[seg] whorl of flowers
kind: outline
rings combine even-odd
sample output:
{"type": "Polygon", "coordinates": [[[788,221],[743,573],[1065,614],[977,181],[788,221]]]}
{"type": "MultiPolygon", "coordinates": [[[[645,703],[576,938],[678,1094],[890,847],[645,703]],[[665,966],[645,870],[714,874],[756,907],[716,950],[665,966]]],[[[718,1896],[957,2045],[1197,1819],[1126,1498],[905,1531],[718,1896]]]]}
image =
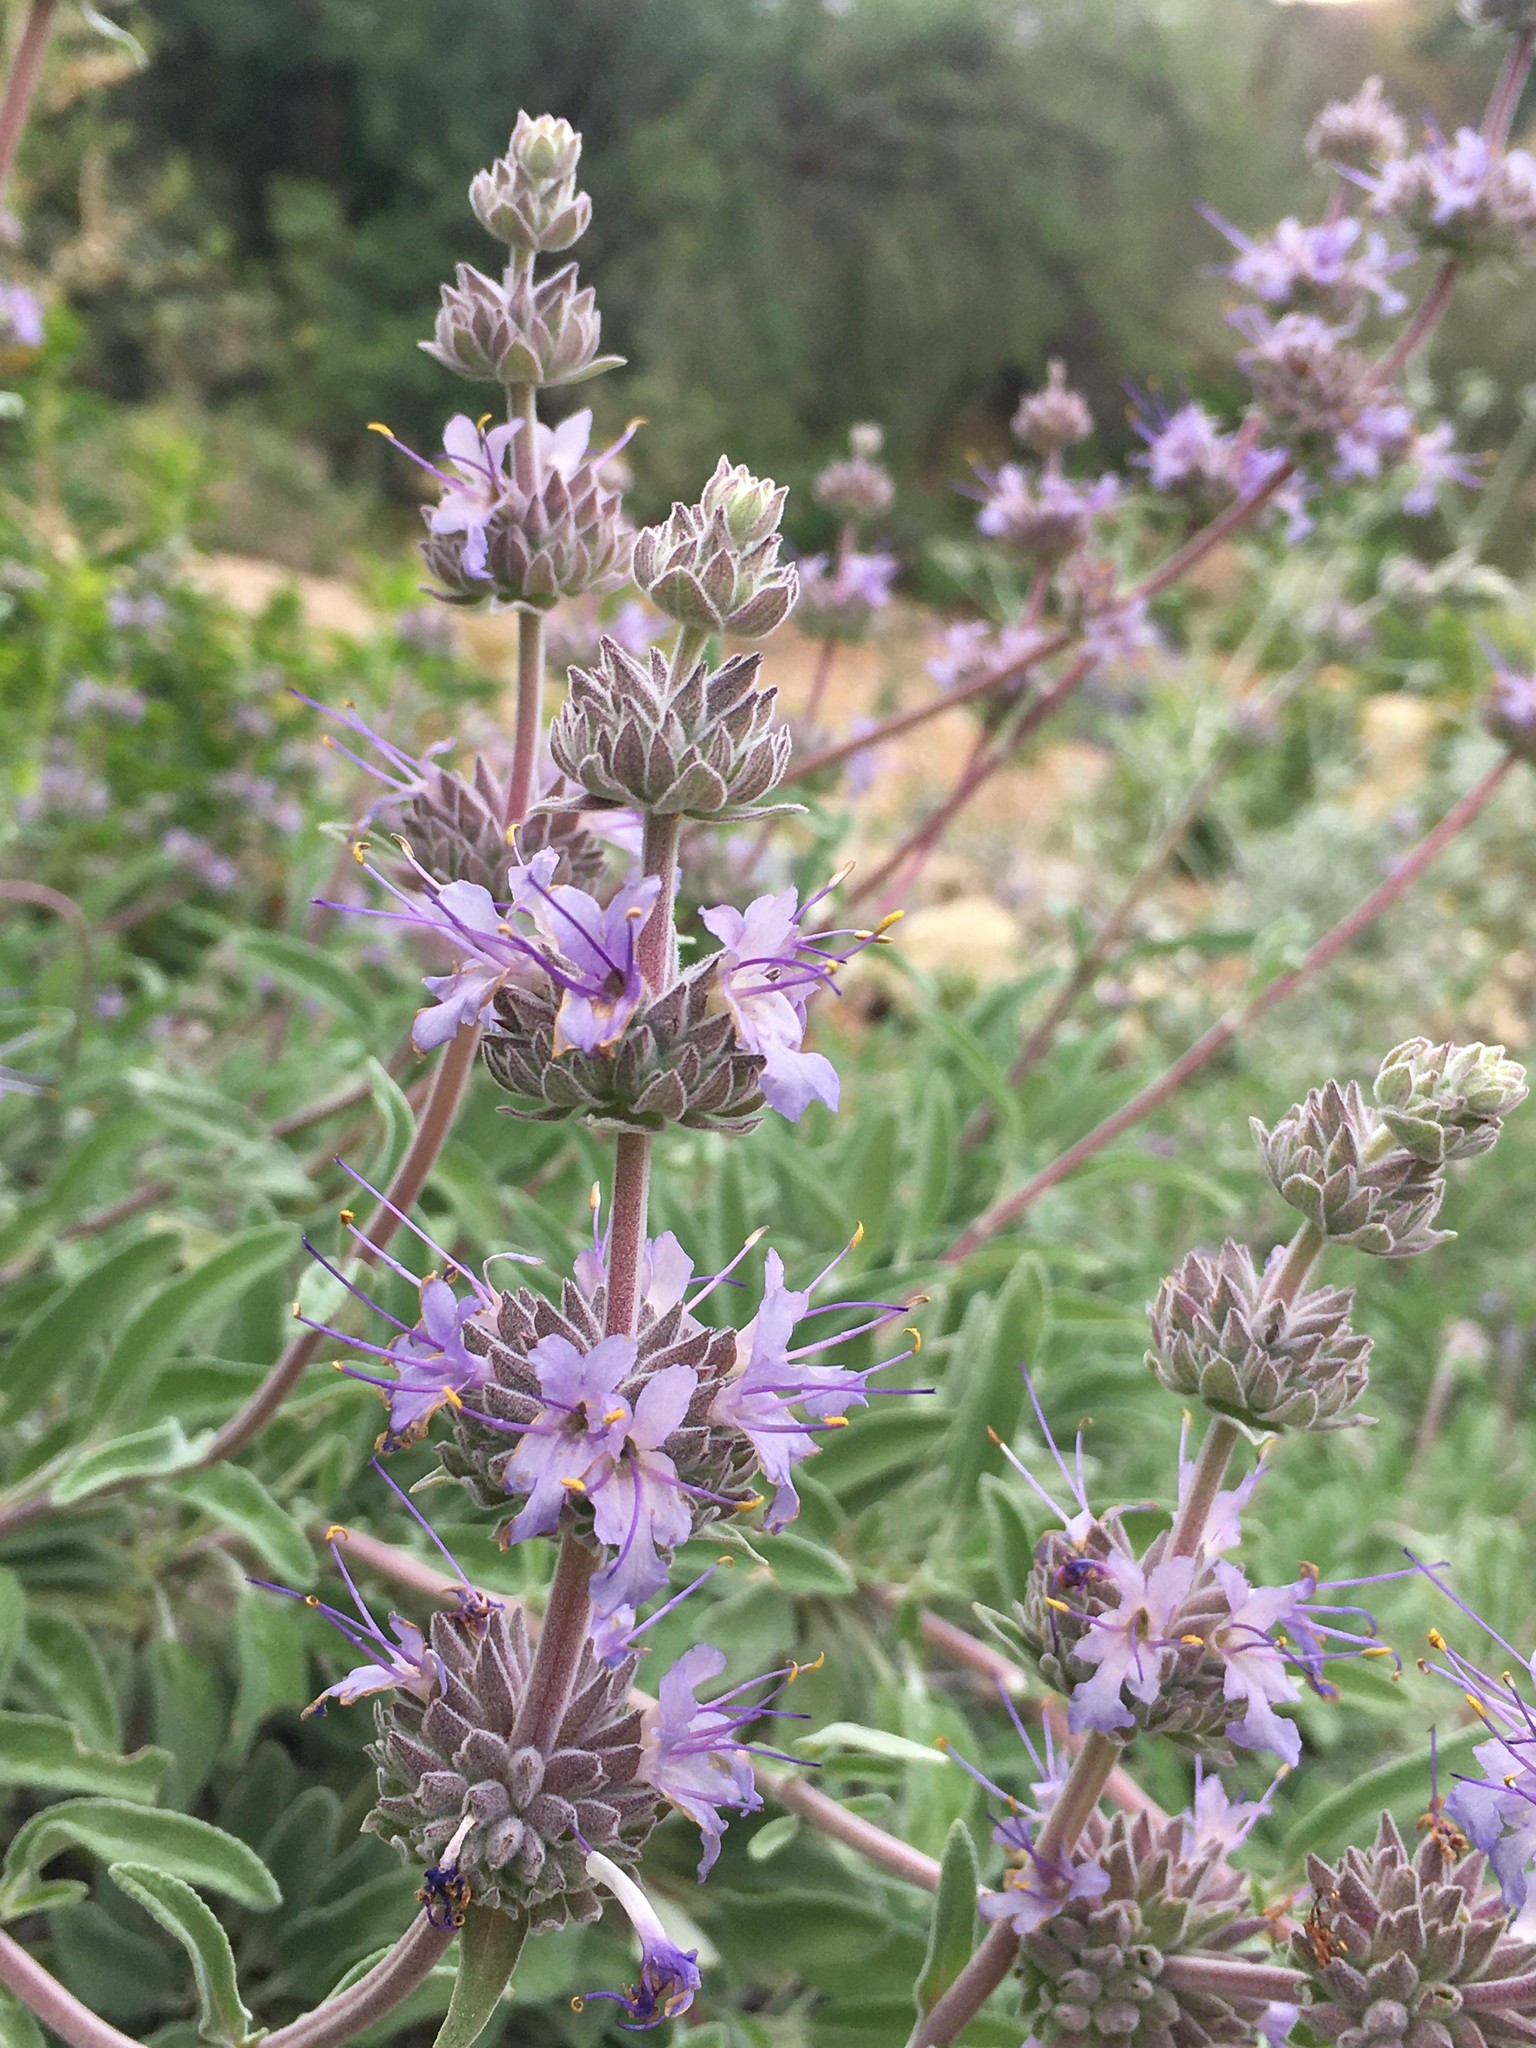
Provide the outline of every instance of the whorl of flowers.
{"type": "Polygon", "coordinates": [[[1369,184],[1371,210],[1379,216],[1394,218],[1421,247],[1442,250],[1463,257],[1492,256],[1528,262],[1536,258],[1536,158],[1524,150],[1500,148],[1473,128],[1461,128],[1452,141],[1432,130],[1420,152],[1388,161],[1369,184]]]}
{"type": "Polygon", "coordinates": [[[1309,2032],[1342,2048],[1510,2048],[1529,2040],[1531,2021],[1526,2012],[1503,2005],[1497,1994],[1500,1980],[1527,1978],[1536,1962],[1536,1949],[1508,1933],[1505,1904],[1484,1882],[1484,1862],[1436,1812],[1423,1839],[1411,1853],[1389,1814],[1382,1814],[1374,1844],[1369,1850],[1350,1848],[1336,1866],[1312,1855],[1306,1862],[1312,1902],[1303,1926],[1291,1938],[1292,1959],[1306,1983],[1303,2022],[1309,2032]]]}
{"type": "Polygon", "coordinates": [[[1194,2048],[1251,2042],[1267,2007],[1264,1998],[1186,1987],[1167,1968],[1172,1959],[1239,1956],[1266,1927],[1252,1909],[1244,1876],[1226,1863],[1225,1844],[1192,1843],[1183,1815],[1154,1821],[1145,1813],[1117,1813],[1106,1821],[1095,1813],[1084,1835],[1079,1854],[1104,1881],[1065,1899],[1052,1917],[1021,1936],[1020,1963],[1028,2025],[1043,2048],[1194,2048]]]}
{"type": "Polygon", "coordinates": [[[1371,1340],[1350,1327],[1353,1291],[1321,1286],[1288,1298],[1267,1287],[1249,1249],[1228,1240],[1214,1258],[1194,1251],[1163,1284],[1150,1310],[1154,1341],[1147,1361],[1168,1391],[1200,1400],[1208,1409],[1261,1431],[1334,1428],[1346,1424],[1368,1383],[1371,1340]]]}
{"type": "Polygon", "coordinates": [[[674,505],[666,523],[641,530],[634,544],[633,579],[661,612],[694,632],[727,632],[743,638],[766,638],[794,609],[798,575],[793,565],[779,563],[779,527],[787,492],[722,456],[696,506],[674,505]]]}
{"type": "Polygon", "coordinates": [[[887,469],[877,460],[883,446],[883,432],[875,423],[860,423],[850,430],[850,454],[827,465],[818,475],[813,486],[813,496],[835,517],[855,527],[879,518],[889,511],[895,500],[895,484],[887,469]]]}
{"type": "Polygon", "coordinates": [[[1252,1127],[1265,1169],[1279,1194],[1323,1236],[1378,1257],[1411,1257],[1448,1240],[1449,1235],[1432,1227],[1446,1192],[1443,1177],[1435,1168],[1397,1143],[1379,1114],[1369,1109],[1357,1084],[1330,1081],[1320,1090],[1314,1089],[1270,1129],[1254,1118],[1252,1127]]]}
{"type": "Polygon", "coordinates": [[[701,659],[680,675],[658,647],[642,662],[605,637],[594,665],[570,670],[568,695],[550,730],[549,743],[554,762],[596,803],[643,810],[651,814],[711,818],[721,823],[755,815],[788,766],[792,738],[774,716],[777,690],[759,686],[760,654],[737,655],[713,670],[701,659]]]}
{"type": "Polygon", "coordinates": [[[1481,708],[1482,721],[1487,730],[1513,753],[1524,759],[1536,761],[1536,673],[1495,664],[1493,678],[1481,708]]]}
{"type": "Polygon", "coordinates": [[[1093,430],[1093,417],[1084,398],[1067,383],[1064,363],[1053,359],[1048,366],[1047,384],[1040,390],[1024,394],[1012,418],[1011,429],[1017,441],[1045,457],[1089,437],[1093,430]]]}

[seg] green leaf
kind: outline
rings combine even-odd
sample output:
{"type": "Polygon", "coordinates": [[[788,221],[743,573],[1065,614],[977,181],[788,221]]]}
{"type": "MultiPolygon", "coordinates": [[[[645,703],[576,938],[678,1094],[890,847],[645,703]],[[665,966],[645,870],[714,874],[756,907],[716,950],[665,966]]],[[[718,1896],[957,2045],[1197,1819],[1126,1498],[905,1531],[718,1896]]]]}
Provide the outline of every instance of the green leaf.
{"type": "Polygon", "coordinates": [[[856,1591],[857,1582],[852,1572],[840,1557],[807,1537],[790,1532],[774,1536],[764,1547],[776,1579],[787,1592],[808,1596],[848,1597],[856,1591]]]}
{"type": "Polygon", "coordinates": [[[247,1588],[237,1608],[235,1619],[238,1683],[230,1734],[230,1751],[240,1754],[263,1719],[278,1709],[293,1709],[304,1701],[309,1672],[307,1649],[287,1603],[257,1589],[247,1588]]]}
{"type": "Polygon", "coordinates": [[[28,1615],[26,1626],[26,1666],[28,1675],[58,1706],[86,1743],[104,1751],[116,1751],[120,1741],[120,1720],[116,1694],[96,1642],[78,1622],[63,1614],[35,1611],[28,1615]]]}
{"type": "Polygon", "coordinates": [[[6,1696],[14,1663],[25,1636],[26,1596],[23,1585],[16,1573],[8,1569],[0,1569],[0,1699],[6,1696]]]}
{"type": "MultiPolygon", "coordinates": [[[[1432,1753],[1427,1746],[1366,1772],[1341,1789],[1306,1809],[1291,1827],[1282,1846],[1284,1855],[1295,1860],[1308,1851],[1327,1857],[1373,1832],[1379,1811],[1396,1809],[1399,1818],[1412,1818],[1404,1812],[1410,1804],[1419,1812],[1428,1804],[1432,1753]]],[[[1477,1726],[1458,1730],[1438,1742],[1438,1769],[1442,1785],[1454,1768],[1462,1765],[1477,1743],[1486,1739],[1486,1729],[1477,1726]]]]}
{"type": "Polygon", "coordinates": [[[746,1851],[749,1862],[766,1863],[793,1843],[802,1831],[802,1823],[796,1814],[779,1815],[758,1828],[748,1841],[746,1851]]]}
{"type": "Polygon", "coordinates": [[[243,929],[232,947],[241,968],[254,977],[269,977],[302,996],[318,998],[328,1009],[344,1011],[367,1033],[374,1023],[375,1001],[365,982],[328,951],[296,937],[278,932],[243,929]]]}
{"type": "Polygon", "coordinates": [[[165,1750],[144,1747],[127,1757],[83,1745],[78,1730],[67,1721],[50,1716],[8,1711],[0,1713],[0,1785],[81,1793],[104,1793],[131,1800],[154,1801],[171,1759],[165,1750]]]}
{"type": "Polygon", "coordinates": [[[266,1867],[243,1842],[200,1819],[107,1798],[82,1798],[51,1805],[27,1820],[14,1836],[0,1870],[0,1916],[8,1919],[33,1909],[39,1874],[50,1860],[70,1848],[79,1848],[107,1863],[144,1862],[160,1872],[219,1893],[254,1911],[270,1910],[281,1903],[281,1894],[266,1867]]]}
{"type": "Polygon", "coordinates": [[[4,1986],[0,1986],[0,2048],[46,2048],[45,2037],[29,2009],[4,1986]]]}
{"type": "Polygon", "coordinates": [[[103,1368],[92,1409],[95,1419],[130,1411],[142,1384],[169,1355],[191,1327],[228,1309],[250,1286],[290,1260],[296,1245],[295,1226],[282,1222],[260,1225],[237,1236],[190,1271],[180,1275],[156,1292],[122,1330],[103,1368]]]}
{"type": "Polygon", "coordinates": [[[205,1449],[210,1436],[206,1432],[193,1439],[187,1438],[179,1421],[171,1418],[88,1449],[68,1466],[52,1487],[52,1498],[57,1505],[67,1505],[102,1490],[122,1483],[174,1474],[195,1462],[205,1449]]]}
{"type": "Polygon", "coordinates": [[[448,2012],[434,2042],[434,2048],[470,2048],[487,2027],[513,1975],[527,1932],[526,1920],[504,1912],[471,1904],[460,1935],[459,1964],[448,2012]]]}
{"type": "Polygon", "coordinates": [[[957,1117],[954,1089],[948,1077],[940,1072],[929,1075],[924,1092],[923,1110],[915,1139],[912,1192],[907,1215],[908,1244],[918,1242],[935,1227],[943,1213],[954,1165],[957,1117]]]}
{"type": "Polygon", "coordinates": [[[168,1491],[236,1533],[279,1580],[297,1589],[309,1588],[317,1575],[311,1544],[300,1523],[273,1499],[261,1481],[245,1467],[226,1464],[177,1479],[168,1491]]]}
{"type": "Polygon", "coordinates": [[[812,1758],[851,1753],[874,1757],[885,1761],[945,1768],[950,1759],[945,1752],[894,1733],[852,1722],[838,1721],[796,1738],[796,1750],[812,1758]]]}
{"type": "Polygon", "coordinates": [[[18,1333],[10,1345],[0,1412],[8,1424],[25,1415],[61,1383],[86,1358],[97,1339],[119,1328],[133,1303],[170,1263],[180,1242],[172,1233],[150,1235],[105,1257],[71,1285],[52,1297],[18,1333]]]}
{"type": "Polygon", "coordinates": [[[913,1991],[919,2015],[926,2015],[960,1975],[973,1953],[980,1867],[974,1842],[963,1820],[956,1819],[951,1826],[945,1844],[926,1957],[913,1991]]]}
{"type": "Polygon", "coordinates": [[[415,1117],[406,1094],[377,1058],[370,1057],[365,1061],[363,1070],[368,1080],[371,1099],[381,1118],[384,1129],[383,1144],[372,1160],[370,1178],[376,1186],[387,1187],[415,1136],[415,1117]]]}
{"type": "Polygon", "coordinates": [[[149,1865],[126,1862],[109,1865],[108,1876],[182,1945],[191,1961],[201,2014],[200,2034],[209,2042],[240,2048],[252,2030],[252,2017],[240,1997],[233,1951],[219,1922],[199,1894],[183,1881],[149,1865]]]}

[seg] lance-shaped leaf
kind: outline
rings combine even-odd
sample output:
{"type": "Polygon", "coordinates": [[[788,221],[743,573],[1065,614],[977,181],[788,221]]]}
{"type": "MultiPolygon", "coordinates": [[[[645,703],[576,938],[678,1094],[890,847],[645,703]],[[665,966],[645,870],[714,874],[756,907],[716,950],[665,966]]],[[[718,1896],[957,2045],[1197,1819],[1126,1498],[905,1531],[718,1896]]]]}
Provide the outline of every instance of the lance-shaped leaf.
{"type": "Polygon", "coordinates": [[[87,1746],[71,1723],[49,1715],[0,1711],[0,1785],[37,1790],[106,1794],[127,1800],[153,1802],[172,1759],[165,1750],[145,1746],[127,1757],[87,1746]]]}
{"type": "Polygon", "coordinates": [[[114,1799],[88,1797],[52,1804],[26,1821],[13,1838],[0,1871],[0,1918],[9,1919],[36,1909],[39,1893],[53,1889],[41,1883],[39,1874],[51,1859],[70,1848],[78,1848],[106,1863],[143,1862],[164,1873],[224,1895],[255,1911],[269,1910],[281,1903],[281,1893],[266,1867],[246,1844],[206,1822],[187,1815],[160,1811],[114,1799]]]}
{"type": "Polygon", "coordinates": [[[449,2008],[435,2041],[434,2048],[471,2048],[489,2023],[518,1963],[527,1930],[525,1920],[507,1913],[470,1904],[461,1933],[458,1969],[449,2008]]]}
{"type": "Polygon", "coordinates": [[[109,1865],[108,1874],[118,1886],[181,1944],[191,1961],[199,2003],[201,2038],[224,2048],[241,2048],[253,2030],[252,2017],[240,1997],[234,1959],[228,1939],[215,1916],[196,1891],[179,1879],[145,1864],[126,1862],[109,1865]]]}
{"type": "Polygon", "coordinates": [[[977,1853],[970,1833],[963,1820],[955,1820],[946,1839],[927,1952],[914,1991],[918,2012],[925,2016],[962,1973],[974,1950],[979,1872],[977,1853]]]}

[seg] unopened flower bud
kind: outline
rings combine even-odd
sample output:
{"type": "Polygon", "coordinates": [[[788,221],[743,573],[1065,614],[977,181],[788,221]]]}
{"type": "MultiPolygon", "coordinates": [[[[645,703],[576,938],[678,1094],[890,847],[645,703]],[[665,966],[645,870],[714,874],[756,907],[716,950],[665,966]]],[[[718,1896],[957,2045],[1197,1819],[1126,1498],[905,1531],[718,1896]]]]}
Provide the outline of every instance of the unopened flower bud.
{"type": "Polygon", "coordinates": [[[1488,1151],[1497,1141],[1503,1118],[1527,1097],[1524,1067],[1506,1057],[1503,1046],[1435,1044],[1423,1037],[1403,1042],[1386,1057],[1377,1076],[1374,1093],[1384,1123],[1398,1143],[1416,1158],[1435,1166],[1488,1151]]]}
{"type": "Polygon", "coordinates": [[[635,580],[657,608],[690,629],[706,632],[725,631],[747,638],[763,638],[781,624],[794,604],[799,581],[794,567],[780,564],[778,525],[787,492],[722,457],[697,506],[675,505],[665,524],[643,530],[636,540],[633,567],[635,580]]]}
{"type": "Polygon", "coordinates": [[[643,663],[605,637],[593,667],[571,669],[569,694],[549,733],[550,750],[557,764],[600,805],[632,807],[655,814],[731,820],[759,814],[760,801],[781,778],[789,762],[791,735],[774,717],[775,689],[758,687],[760,655],[737,655],[712,672],[702,661],[674,680],[668,659],[656,648],[643,663]]]}
{"type": "Polygon", "coordinates": [[[1432,1228],[1444,1195],[1444,1180],[1436,1168],[1398,1145],[1381,1119],[1366,1106],[1357,1084],[1331,1081],[1294,1107],[1269,1131],[1256,1118],[1251,1124],[1267,1172],[1278,1193],[1325,1237],[1379,1257],[1407,1257],[1431,1248],[1452,1235],[1432,1228]]]}
{"type": "Polygon", "coordinates": [[[1306,140],[1306,151],[1313,161],[1329,166],[1363,170],[1402,154],[1407,146],[1406,126],[1384,95],[1381,78],[1370,77],[1353,100],[1333,103],[1321,110],[1306,140]]]}
{"type": "Polygon", "coordinates": [[[1162,1285],[1150,1311],[1154,1342],[1147,1361],[1165,1387],[1181,1396],[1197,1398],[1213,1411],[1260,1430],[1335,1428],[1344,1424],[1367,1385],[1371,1340],[1350,1328],[1353,1292],[1324,1287],[1287,1300],[1271,1297],[1248,1249],[1228,1241],[1215,1259],[1193,1252],[1162,1285]]]}
{"type": "Polygon", "coordinates": [[[582,140],[569,123],[548,115],[533,118],[520,111],[505,155],[474,177],[469,194],[471,207],[489,232],[510,247],[526,253],[550,253],[570,247],[590,222],[591,204],[587,194],[576,191],[575,176],[582,140]]]}
{"type": "Polygon", "coordinates": [[[874,421],[853,424],[849,432],[850,451],[856,457],[873,460],[883,452],[885,436],[883,427],[874,421]]]}
{"type": "Polygon", "coordinates": [[[1020,442],[1041,454],[1058,452],[1090,435],[1094,427],[1091,413],[1083,397],[1067,385],[1063,362],[1054,359],[1048,366],[1048,380],[1044,389],[1024,395],[1012,419],[1012,432],[1020,442]]]}

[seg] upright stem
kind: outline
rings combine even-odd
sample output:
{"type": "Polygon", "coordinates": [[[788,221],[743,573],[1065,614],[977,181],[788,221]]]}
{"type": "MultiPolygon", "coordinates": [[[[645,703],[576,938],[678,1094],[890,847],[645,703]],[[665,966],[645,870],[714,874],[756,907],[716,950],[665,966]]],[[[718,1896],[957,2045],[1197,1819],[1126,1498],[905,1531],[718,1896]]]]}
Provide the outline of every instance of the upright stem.
{"type": "Polygon", "coordinates": [[[1213,1416],[1208,1427],[1188,1490],[1181,1503],[1170,1532],[1166,1553],[1169,1558],[1193,1556],[1198,1550],[1210,1512],[1242,1433],[1237,1425],[1226,1418],[1213,1416]]]}
{"type": "Polygon", "coordinates": [[[1482,132],[1490,147],[1501,150],[1507,142],[1514,115],[1531,67],[1533,52],[1536,48],[1536,30],[1526,29],[1516,36],[1509,49],[1504,66],[1486,112],[1482,132]]]}
{"type": "Polygon", "coordinates": [[[28,119],[50,34],[57,0],[32,0],[0,104],[0,198],[28,119]]]}
{"type": "Polygon", "coordinates": [[[833,638],[827,637],[820,642],[810,691],[801,718],[806,728],[813,727],[830,679],[838,644],[833,638]]]}
{"type": "Polygon", "coordinates": [[[543,720],[543,698],[546,662],[544,613],[526,609],[519,612],[514,747],[506,823],[509,830],[527,816],[535,795],[543,720]]]}
{"type": "Polygon", "coordinates": [[[510,1740],[514,1747],[530,1745],[547,1753],[553,1749],[570,1700],[572,1688],[590,1634],[590,1581],[598,1563],[596,1553],[569,1533],[562,1539],[527,1686],[518,1710],[510,1740]]]}
{"type": "MultiPolygon", "coordinates": [[[[946,2048],[965,2028],[1007,1976],[1017,1954],[1018,1937],[1005,1921],[995,1923],[957,1979],[914,2029],[907,2048],[946,2048]]],[[[1120,1753],[1120,1744],[1093,1730],[1085,1738],[1061,1792],[1033,1848],[1040,1864],[1059,1863],[1069,1857],[1101,1794],[1120,1753]]]]}
{"type": "Polygon", "coordinates": [[[605,1335],[632,1336],[638,1299],[639,1275],[647,1217],[651,1140],[642,1133],[624,1133],[617,1139],[606,1285],[605,1335]]]}
{"type": "Polygon", "coordinates": [[[1481,813],[1516,762],[1507,755],[1452,807],[1424,839],[1392,868],[1379,886],[1315,944],[1298,966],[1275,977],[1245,1004],[1218,1021],[1168,1069],[1013,1194],[996,1203],[961,1234],[943,1255],[945,1264],[960,1263],[978,1247],[1018,1220],[1041,1196],[1175,1095],[1189,1079],[1216,1058],[1239,1033],[1329,963],[1405,893],[1443,849],[1481,813]]]}

